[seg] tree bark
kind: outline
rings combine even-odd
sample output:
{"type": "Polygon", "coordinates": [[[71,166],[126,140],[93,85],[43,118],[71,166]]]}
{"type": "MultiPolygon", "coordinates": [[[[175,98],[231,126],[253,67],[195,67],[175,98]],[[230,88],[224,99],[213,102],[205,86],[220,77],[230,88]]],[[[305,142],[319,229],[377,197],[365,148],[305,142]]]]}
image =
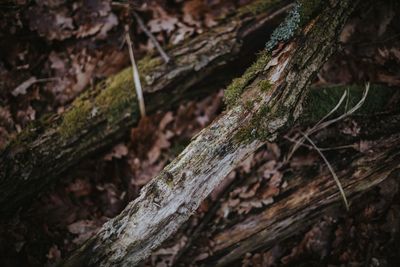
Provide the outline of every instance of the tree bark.
{"type": "MultiPolygon", "coordinates": [[[[213,256],[203,262],[208,266],[225,266],[246,254],[261,248],[266,249],[301,231],[315,222],[329,210],[338,206],[344,210],[342,198],[330,172],[325,168],[324,172],[319,173],[313,177],[293,174],[283,178],[289,185],[276,197],[276,202],[265,208],[261,213],[247,218],[242,222],[214,235],[211,239],[215,245],[212,249],[213,256]]],[[[336,159],[336,162],[331,162],[351,203],[363,193],[390,177],[399,177],[400,171],[400,136],[399,133],[377,140],[374,147],[369,148],[368,152],[360,153],[355,153],[352,157],[344,159],[336,159]]]]}
{"type": "MultiPolygon", "coordinates": [[[[46,188],[48,184],[60,179],[62,173],[67,170],[87,156],[111,144],[121,137],[140,120],[140,116],[131,75],[131,69],[128,68],[88,91],[74,101],[69,109],[62,115],[47,116],[31,125],[16,137],[0,154],[0,218],[6,219],[8,215],[15,213],[20,206],[28,202],[46,188]]],[[[267,40],[268,34],[290,7],[287,1],[266,1],[261,0],[239,9],[217,27],[183,44],[168,51],[175,63],[165,65],[159,56],[143,59],[138,63],[144,87],[145,97],[148,114],[167,109],[184,99],[196,95],[204,94],[204,88],[211,87],[216,81],[215,77],[229,79],[230,75],[224,69],[255,50],[267,40]],[[203,90],[193,88],[194,85],[202,82],[203,90]]]]}
{"type": "Polygon", "coordinates": [[[147,185],[143,188],[139,197],[128,205],[122,213],[105,224],[99,232],[65,262],[63,266],[134,266],[143,260],[167,238],[173,234],[188,218],[196,209],[204,198],[214,189],[235,166],[258,148],[266,141],[274,141],[279,133],[291,126],[301,114],[303,101],[312,78],[335,49],[338,36],[346,20],[358,1],[323,1],[314,5],[297,5],[283,26],[278,28],[272,36],[272,40],[267,46],[271,48],[281,41],[285,41],[275,51],[262,54],[256,63],[238,80],[228,90],[228,96],[238,95],[240,99],[229,98],[230,109],[199,134],[183,152],[147,185]]]}

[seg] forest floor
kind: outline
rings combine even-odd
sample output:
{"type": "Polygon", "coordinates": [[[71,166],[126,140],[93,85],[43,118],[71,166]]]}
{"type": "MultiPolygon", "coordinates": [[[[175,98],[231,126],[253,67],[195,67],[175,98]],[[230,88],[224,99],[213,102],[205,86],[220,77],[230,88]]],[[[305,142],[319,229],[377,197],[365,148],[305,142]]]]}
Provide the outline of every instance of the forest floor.
{"type": "MultiPolygon", "coordinates": [[[[87,88],[130,65],[128,51],[124,42],[125,25],[131,25],[135,57],[140,58],[157,52],[147,36],[137,24],[126,4],[105,0],[81,1],[74,3],[59,1],[20,1],[0,3],[0,150],[19,132],[33,121],[50,112],[63,113],[73,99],[87,88]]],[[[95,233],[103,223],[121,212],[128,202],[136,198],[141,188],[167,164],[177,156],[196,134],[223,111],[223,85],[219,90],[202,99],[184,102],[176,109],[146,117],[118,143],[94,157],[86,159],[67,173],[58,183],[32,202],[30,208],[17,214],[10,220],[0,223],[0,266],[53,266],[95,233]]],[[[235,266],[396,266],[400,261],[400,194],[398,177],[393,177],[362,196],[347,214],[341,209],[332,211],[306,230],[269,249],[250,253],[236,262],[235,266]]],[[[289,164],[283,162],[293,142],[282,140],[275,144],[267,144],[244,162],[227,177],[226,181],[209,196],[185,225],[144,263],[145,266],[198,266],[211,255],[214,234],[243,219],[248,214],[257,214],[265,206],[271,203],[285,185],[282,175],[289,172],[317,172],[327,167],[314,149],[299,148],[289,164]]],[[[372,8],[363,14],[354,14],[341,35],[342,48],[325,64],[312,86],[348,85],[367,81],[392,87],[400,87],[400,12],[383,5],[378,8],[372,8]]],[[[249,2],[244,0],[182,1],[136,1],[134,8],[163,47],[171,46],[204,32],[218,24],[218,18],[249,2]]],[[[360,138],[350,148],[327,152],[328,159],[344,158],[355,150],[363,152],[368,150],[368,141],[360,138]]],[[[361,136],[360,129],[354,121],[348,119],[324,131],[335,131],[355,137],[361,136]]]]}

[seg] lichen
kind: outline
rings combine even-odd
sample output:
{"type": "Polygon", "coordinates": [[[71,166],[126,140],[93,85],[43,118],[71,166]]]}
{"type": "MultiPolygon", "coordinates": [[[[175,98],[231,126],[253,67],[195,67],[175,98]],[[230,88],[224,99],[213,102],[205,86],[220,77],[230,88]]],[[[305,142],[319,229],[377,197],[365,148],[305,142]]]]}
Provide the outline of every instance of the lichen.
{"type": "Polygon", "coordinates": [[[270,58],[270,54],[264,50],[260,55],[255,63],[247,69],[245,73],[239,78],[235,78],[227,88],[224,93],[224,101],[227,106],[231,107],[235,105],[242,94],[245,88],[257,75],[257,74],[261,72],[266,65],[270,58]]]}
{"type": "Polygon", "coordinates": [[[301,4],[297,3],[296,3],[293,8],[288,15],[283,23],[280,24],[274,31],[271,36],[269,41],[266,43],[266,47],[267,51],[272,51],[272,50],[279,42],[286,41],[293,37],[298,28],[300,24],[301,20],[300,10],[301,4]]]}
{"type": "Polygon", "coordinates": [[[266,50],[270,51],[280,42],[287,41],[295,35],[299,28],[309,21],[313,14],[315,14],[321,5],[321,0],[300,0],[295,3],[293,8],[288,15],[283,23],[282,23],[275,29],[266,45],[266,50]]]}

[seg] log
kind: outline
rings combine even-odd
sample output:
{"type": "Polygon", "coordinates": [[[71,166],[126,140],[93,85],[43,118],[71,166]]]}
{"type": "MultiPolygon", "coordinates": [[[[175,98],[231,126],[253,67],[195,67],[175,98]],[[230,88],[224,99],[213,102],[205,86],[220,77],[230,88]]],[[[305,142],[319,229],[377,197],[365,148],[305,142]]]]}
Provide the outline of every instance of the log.
{"type": "Polygon", "coordinates": [[[346,20],[359,1],[316,1],[297,4],[285,22],[272,34],[271,41],[267,44],[268,50],[262,54],[254,65],[248,69],[244,75],[233,83],[226,91],[227,98],[230,108],[209,126],[201,131],[183,152],[146,186],[142,190],[139,197],[128,205],[118,216],[104,224],[98,233],[68,259],[62,266],[136,266],[181,226],[197,208],[201,202],[224,178],[239,163],[258,148],[266,141],[274,141],[279,133],[290,127],[301,114],[302,106],[309,84],[322,65],[335,50],[338,36],[346,20]],[[279,42],[279,48],[272,51],[279,42]]]}
{"type": "MultiPolygon", "coordinates": [[[[279,194],[273,197],[273,203],[254,210],[248,215],[230,216],[229,222],[223,226],[216,226],[209,222],[220,220],[215,215],[223,202],[221,199],[229,198],[228,194],[264,172],[263,165],[268,163],[268,159],[262,159],[257,162],[252,171],[239,180],[235,179],[215,201],[206,200],[207,206],[211,207],[202,217],[196,217],[201,222],[189,232],[182,229],[192,228],[187,224],[181,228],[188,240],[173,259],[172,266],[187,266],[191,264],[200,266],[231,265],[247,253],[255,251],[244,247],[239,251],[239,255],[229,253],[243,242],[248,242],[254,244],[257,240],[247,241],[257,236],[258,230],[248,225],[264,225],[271,238],[261,239],[262,242],[257,245],[260,249],[265,250],[289,237],[299,234],[316,220],[320,219],[319,214],[332,214],[331,209],[339,207],[339,211],[334,214],[343,214],[342,198],[338,195],[323,197],[327,199],[333,199],[331,203],[316,208],[318,214],[314,215],[316,211],[310,209],[310,215],[306,218],[312,218],[312,221],[306,220],[295,223],[298,211],[309,208],[308,204],[319,195],[310,195],[304,199],[312,199],[306,203],[296,202],[300,204],[290,216],[294,224],[289,224],[285,236],[281,236],[279,231],[270,230],[274,227],[272,222],[280,224],[278,213],[288,210],[284,203],[295,197],[300,198],[304,193],[301,188],[309,186],[310,182],[315,180],[332,178],[326,166],[321,159],[321,165],[324,172],[315,174],[315,168],[304,168],[294,171],[284,165],[281,171],[284,175],[281,183],[286,185],[279,188],[279,194]],[[262,216],[271,210],[279,211],[270,214],[271,221],[261,221],[262,216]],[[204,259],[193,262],[196,257],[209,254],[204,259]],[[249,230],[250,234],[242,236],[242,229],[249,230]],[[204,242],[204,238],[208,238],[209,242],[204,242]],[[281,208],[275,210],[278,204],[281,208]],[[232,238],[237,242],[231,242],[232,238]]],[[[380,99],[376,94],[377,87],[372,87],[371,93],[361,110],[349,117],[361,131],[355,136],[339,132],[337,127],[341,128],[346,125],[346,121],[339,122],[319,132],[311,137],[318,147],[336,147],[353,144],[353,148],[341,149],[338,153],[325,152],[335,171],[343,171],[340,180],[351,179],[352,173],[362,157],[364,162],[371,159],[371,154],[378,149],[387,153],[384,149],[390,147],[390,143],[400,127],[400,108],[397,102],[393,104],[395,109],[383,111],[372,107],[376,99],[380,99]],[[369,151],[366,155],[357,150],[361,140],[370,144],[374,143],[374,146],[369,146],[369,151]],[[372,108],[374,115],[369,113],[372,108]],[[353,160],[358,159],[358,163],[353,160]]],[[[318,88],[311,91],[312,102],[317,101],[325,107],[330,107],[329,112],[338,102],[327,97],[347,89],[340,86],[327,88],[318,88]],[[320,96],[326,94],[327,98],[320,99],[320,96]]],[[[358,188],[358,193],[348,196],[350,203],[354,203],[360,195],[376,185],[376,181],[366,180],[356,181],[363,184],[362,189],[358,188]]],[[[173,246],[175,241],[179,243],[183,236],[179,235],[165,245],[169,247],[173,246]]],[[[301,124],[300,130],[304,131],[307,126],[304,122],[310,119],[306,112],[301,124]]],[[[363,88],[351,86],[350,94],[359,95],[353,91],[362,91],[363,88]]],[[[269,187],[268,183],[259,187],[256,192],[262,192],[269,187]]],[[[279,140],[281,149],[285,150],[286,140],[279,140]]],[[[379,104],[385,107],[391,97],[379,104]]],[[[378,177],[381,170],[376,169],[374,176],[378,177]]],[[[352,204],[349,211],[354,212],[352,204]]],[[[332,190],[337,185],[331,184],[332,190]]],[[[380,88],[378,92],[382,92],[384,88],[380,88]]],[[[387,175],[380,180],[386,179],[387,175]]],[[[329,192],[325,190],[322,194],[329,192]]],[[[374,166],[369,166],[372,170],[374,166]]]]}
{"type": "MultiPolygon", "coordinates": [[[[250,252],[260,249],[267,249],[300,232],[314,223],[330,210],[335,209],[345,210],[342,198],[330,172],[326,169],[313,177],[296,174],[287,175],[282,179],[289,184],[276,198],[275,202],[256,215],[248,216],[244,221],[213,235],[211,239],[215,245],[211,250],[212,257],[199,263],[208,266],[226,266],[250,252]]],[[[376,140],[375,145],[366,152],[353,153],[352,156],[340,159],[336,158],[336,162],[331,162],[351,203],[356,200],[359,196],[388,178],[399,178],[400,170],[400,134],[396,134],[376,140]]],[[[400,126],[399,116],[397,115],[397,126],[400,126]]]]}
{"type": "MultiPolygon", "coordinates": [[[[46,116],[23,130],[0,154],[0,219],[6,219],[24,204],[28,203],[50,184],[60,178],[62,173],[78,163],[84,158],[120,139],[132,127],[138,124],[140,117],[131,76],[131,69],[128,68],[86,92],[72,103],[71,107],[62,115],[46,116]]],[[[164,65],[161,57],[144,58],[138,64],[144,85],[145,99],[148,113],[165,110],[191,96],[204,94],[216,81],[213,77],[228,79],[232,75],[222,69],[257,50],[257,43],[263,46],[273,28],[289,8],[288,1],[265,1],[261,0],[238,10],[217,27],[183,44],[168,51],[174,60],[173,64],[164,65]],[[192,86],[206,80],[201,89],[192,86]]]]}

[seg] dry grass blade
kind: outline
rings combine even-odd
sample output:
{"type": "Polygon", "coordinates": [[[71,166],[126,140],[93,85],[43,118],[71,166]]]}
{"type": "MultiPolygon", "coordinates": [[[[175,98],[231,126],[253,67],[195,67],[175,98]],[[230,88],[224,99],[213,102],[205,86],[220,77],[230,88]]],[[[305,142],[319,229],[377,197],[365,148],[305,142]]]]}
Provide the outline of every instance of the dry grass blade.
{"type": "MultiPolygon", "coordinates": [[[[320,130],[325,128],[334,123],[341,120],[357,111],[364,103],[369,91],[370,83],[367,83],[361,99],[355,106],[340,116],[331,120],[324,122],[327,118],[333,114],[340,107],[347,96],[346,106],[348,104],[349,98],[349,92],[345,91],[335,107],[317,123],[311,128],[307,130],[305,134],[308,136],[320,130]]],[[[290,159],[297,150],[305,141],[305,137],[303,136],[297,140],[293,142],[295,143],[289,152],[285,162],[289,161],[290,159]]]]}
{"type": "Polygon", "coordinates": [[[140,110],[141,116],[141,117],[145,117],[146,116],[145,107],[144,101],[142,88],[140,80],[139,72],[136,64],[133,52],[133,46],[132,41],[129,34],[129,29],[130,28],[126,27],[126,39],[129,51],[130,58],[132,67],[132,73],[136,92],[140,110]]]}
{"type": "Polygon", "coordinates": [[[333,169],[331,165],[325,156],[321,151],[315,144],[305,133],[301,133],[306,140],[311,144],[313,148],[317,151],[328,167],[328,168],[332,175],[338,187],[343,200],[345,205],[346,209],[349,210],[349,205],[343,188],[339,179],[333,169]]]}
{"type": "Polygon", "coordinates": [[[316,132],[322,129],[327,127],[332,124],[343,119],[348,116],[352,114],[360,108],[364,103],[369,91],[370,87],[370,83],[367,83],[361,99],[360,100],[356,105],[346,112],[340,116],[331,120],[321,123],[320,124],[315,126],[311,129],[310,130],[308,134],[311,134],[316,132]]]}
{"type": "MultiPolygon", "coordinates": [[[[340,107],[347,95],[347,91],[345,91],[341,97],[339,101],[335,107],[327,114],[320,120],[315,124],[315,126],[307,131],[306,132],[307,135],[309,135],[311,130],[315,128],[319,125],[330,116],[340,107]]],[[[289,160],[297,150],[304,142],[305,138],[303,137],[302,137],[298,140],[294,141],[295,143],[292,148],[288,155],[287,160],[289,160]]]]}

